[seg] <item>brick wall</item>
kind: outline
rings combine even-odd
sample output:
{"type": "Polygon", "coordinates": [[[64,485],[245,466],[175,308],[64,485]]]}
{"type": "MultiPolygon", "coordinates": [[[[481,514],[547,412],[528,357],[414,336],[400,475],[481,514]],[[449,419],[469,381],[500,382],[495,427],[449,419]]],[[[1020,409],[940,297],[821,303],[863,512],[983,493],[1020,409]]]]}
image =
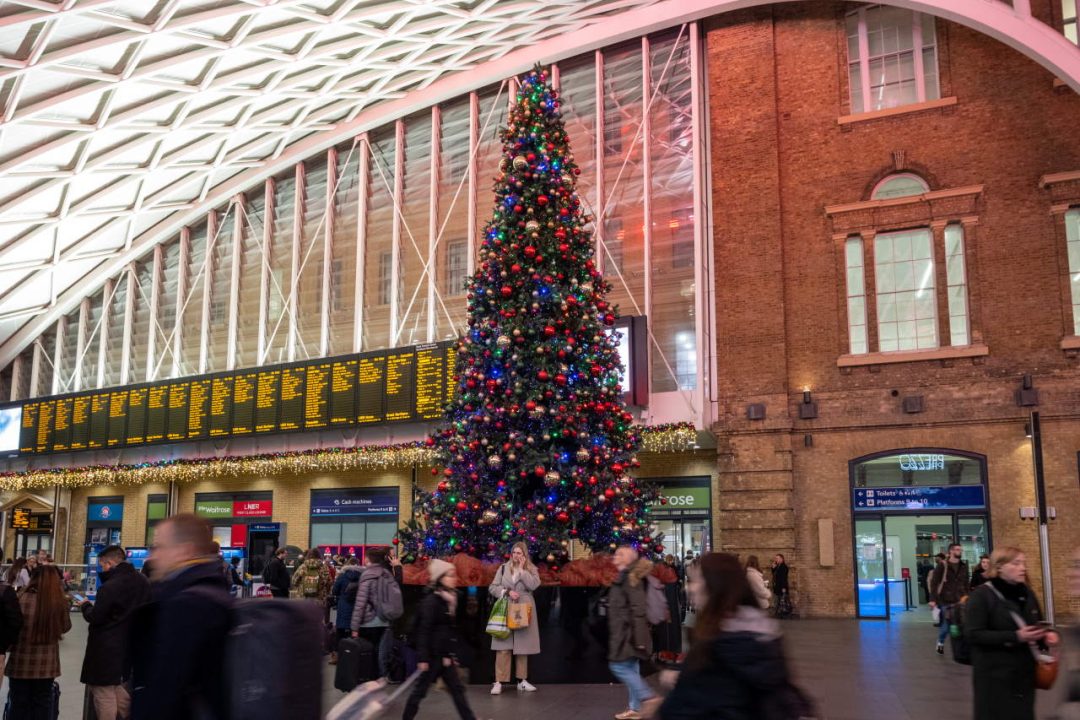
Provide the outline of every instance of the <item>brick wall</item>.
{"type": "Polygon", "coordinates": [[[987,455],[993,543],[1019,545],[1030,552],[1032,581],[1041,588],[1036,526],[1018,518],[1018,507],[1034,504],[1031,452],[1022,430],[1026,414],[1012,399],[1022,374],[1031,373],[1040,392],[1048,498],[1059,514],[1050,531],[1057,606],[1073,609],[1063,591],[1070,550],[1080,545],[1077,452],[1080,448],[1080,360],[1059,346],[1069,327],[1061,293],[1063,233],[1050,212],[1051,195],[1038,184],[1043,174],[1080,170],[1079,99],[1039,66],[996,41],[953,23],[937,20],[943,95],[957,98],[953,105],[841,125],[839,118],[849,113],[843,2],[783,4],[723,15],[708,22],[706,32],[715,258],[720,420],[716,425],[720,547],[733,552],[789,555],[805,612],[821,615],[851,615],[855,608],[848,460],[880,450],[924,446],[962,449],[987,455]],[[837,358],[847,351],[843,262],[825,206],[866,201],[873,184],[898,167],[920,171],[935,190],[982,185],[968,247],[969,294],[979,302],[974,328],[990,350],[986,356],[839,368],[837,358]],[[834,520],[836,565],[820,567],[817,520],[834,520]],[[817,420],[798,420],[797,406],[806,387],[820,407],[817,420]],[[925,412],[906,415],[899,405],[906,395],[923,395],[925,412]],[[747,404],[765,403],[765,421],[748,421],[747,404]]]}

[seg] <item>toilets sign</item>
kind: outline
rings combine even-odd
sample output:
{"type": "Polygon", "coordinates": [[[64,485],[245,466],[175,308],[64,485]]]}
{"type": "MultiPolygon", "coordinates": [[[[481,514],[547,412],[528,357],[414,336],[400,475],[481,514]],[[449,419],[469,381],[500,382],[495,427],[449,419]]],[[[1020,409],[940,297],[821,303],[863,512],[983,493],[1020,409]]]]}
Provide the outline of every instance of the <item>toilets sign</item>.
{"type": "Polygon", "coordinates": [[[856,512],[941,510],[958,509],[982,509],[986,507],[985,487],[981,485],[954,485],[952,486],[922,486],[854,488],[853,507],[856,512]]]}

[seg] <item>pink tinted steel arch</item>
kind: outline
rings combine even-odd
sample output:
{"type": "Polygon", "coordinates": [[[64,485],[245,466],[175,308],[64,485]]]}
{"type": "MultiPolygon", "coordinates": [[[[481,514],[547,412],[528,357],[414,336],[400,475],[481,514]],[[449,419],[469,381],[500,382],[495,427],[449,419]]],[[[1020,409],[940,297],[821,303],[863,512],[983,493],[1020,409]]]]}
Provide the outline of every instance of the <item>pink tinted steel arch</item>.
{"type": "MultiPolygon", "coordinates": [[[[0,347],[0,368],[9,364],[25,347],[101,285],[154,246],[174,237],[182,228],[226,201],[232,195],[245,191],[314,154],[415,111],[443,102],[525,71],[537,62],[550,63],[677,25],[736,10],[775,4],[772,0],[665,0],[646,7],[632,10],[585,28],[508,54],[500,58],[444,78],[405,96],[373,107],[359,114],[355,119],[291,145],[277,157],[233,177],[207,192],[204,203],[162,220],[132,241],[127,251],[112,258],[69,287],[48,311],[36,316],[0,347]]],[[[970,27],[1003,43],[1040,64],[1080,94],[1080,49],[1060,33],[1031,15],[1030,0],[1012,0],[1012,4],[998,0],[888,0],[882,3],[926,13],[970,27]]]]}

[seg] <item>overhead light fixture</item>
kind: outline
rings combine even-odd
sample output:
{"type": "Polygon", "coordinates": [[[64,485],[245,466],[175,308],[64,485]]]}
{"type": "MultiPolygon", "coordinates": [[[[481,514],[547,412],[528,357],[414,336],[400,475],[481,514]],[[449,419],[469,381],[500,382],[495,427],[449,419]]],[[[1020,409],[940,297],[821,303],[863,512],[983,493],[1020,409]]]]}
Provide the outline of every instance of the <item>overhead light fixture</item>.
{"type": "Polygon", "coordinates": [[[818,414],[817,404],[813,401],[811,392],[809,388],[804,388],[802,396],[802,402],[799,406],[799,418],[804,420],[817,418],[818,414]]]}

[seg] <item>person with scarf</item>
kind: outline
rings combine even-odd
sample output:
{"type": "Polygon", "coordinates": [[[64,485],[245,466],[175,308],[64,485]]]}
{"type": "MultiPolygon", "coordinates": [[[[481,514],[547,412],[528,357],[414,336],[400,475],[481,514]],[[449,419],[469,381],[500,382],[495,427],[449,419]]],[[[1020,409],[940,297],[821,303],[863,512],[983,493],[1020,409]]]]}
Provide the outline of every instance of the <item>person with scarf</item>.
{"type": "Polygon", "coordinates": [[[489,593],[496,599],[506,597],[513,603],[522,603],[530,606],[532,619],[527,627],[512,630],[509,637],[502,639],[492,638],[491,645],[496,654],[496,679],[490,693],[496,695],[502,693],[502,683],[509,682],[511,675],[511,658],[513,658],[518,680],[517,690],[527,692],[534,692],[537,688],[528,682],[528,656],[540,654],[539,629],[533,593],[540,585],[539,572],[529,557],[528,546],[523,542],[517,542],[512,547],[509,561],[500,566],[489,588],[489,593]]]}
{"type": "Polygon", "coordinates": [[[457,578],[454,565],[434,558],[428,565],[429,581],[426,593],[417,610],[415,621],[415,638],[418,660],[417,669],[421,672],[406,703],[402,720],[414,720],[420,704],[433,683],[442,678],[452,698],[461,720],[477,720],[467,701],[464,686],[456,670],[456,650],[457,642],[456,619],[458,599],[456,588],[457,578]]]}

